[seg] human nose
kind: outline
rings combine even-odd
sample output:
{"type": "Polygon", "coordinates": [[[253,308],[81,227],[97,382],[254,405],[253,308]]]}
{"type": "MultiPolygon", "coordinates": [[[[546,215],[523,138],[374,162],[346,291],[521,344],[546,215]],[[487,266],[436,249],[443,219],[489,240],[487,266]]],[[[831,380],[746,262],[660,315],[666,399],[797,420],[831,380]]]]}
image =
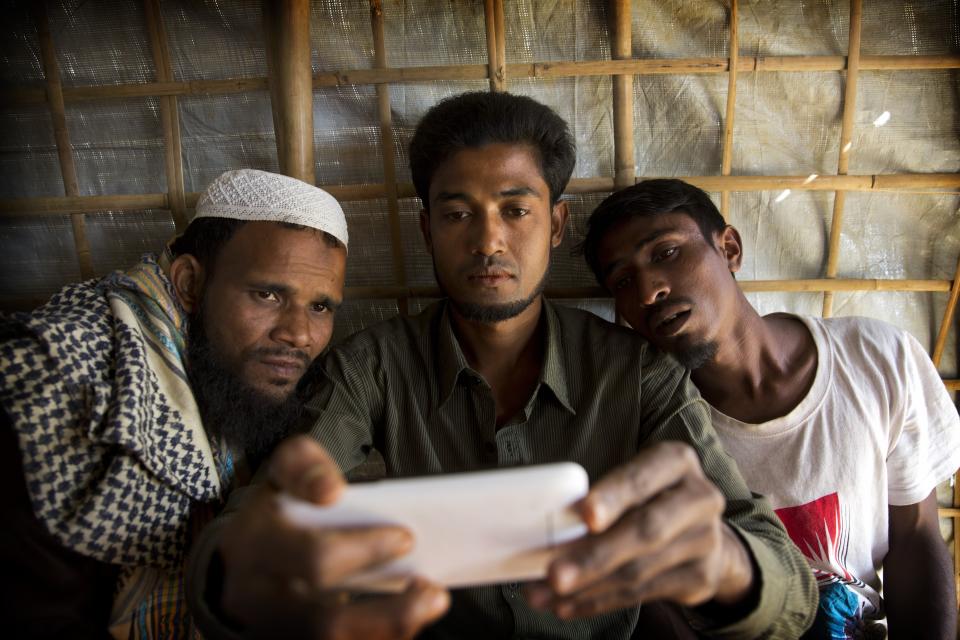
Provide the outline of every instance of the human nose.
{"type": "Polygon", "coordinates": [[[645,306],[651,306],[665,300],[671,291],[666,281],[655,274],[637,277],[637,293],[640,303],[645,306]]]}
{"type": "Polygon", "coordinates": [[[504,252],[504,223],[499,215],[487,213],[475,218],[474,228],[473,251],[474,255],[490,256],[504,252]]]}
{"type": "Polygon", "coordinates": [[[311,325],[307,310],[296,308],[288,308],[281,311],[271,336],[275,341],[285,343],[294,348],[302,349],[308,347],[312,342],[311,325]]]}

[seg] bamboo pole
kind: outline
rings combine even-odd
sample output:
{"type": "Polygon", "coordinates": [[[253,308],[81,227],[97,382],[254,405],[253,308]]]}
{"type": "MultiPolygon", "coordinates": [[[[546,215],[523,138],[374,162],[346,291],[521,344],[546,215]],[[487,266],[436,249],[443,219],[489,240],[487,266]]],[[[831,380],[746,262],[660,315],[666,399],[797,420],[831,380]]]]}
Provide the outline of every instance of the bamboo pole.
{"type": "MultiPolygon", "coordinates": [[[[848,55],[843,108],[840,145],[837,175],[846,175],[848,170],[856,105],[856,94],[859,69],[862,4],[862,0],[851,0],[848,43],[848,55]]],[[[825,277],[832,278],[837,274],[846,191],[840,190],[835,192],[825,277]]],[[[830,291],[824,294],[822,312],[823,318],[832,316],[834,297],[830,291]]]]}
{"type": "MultiPolygon", "coordinates": [[[[178,100],[176,96],[161,96],[159,99],[162,125],[164,133],[165,168],[168,191],[168,201],[177,231],[181,231],[187,226],[182,156],[182,150],[178,110],[178,100]]],[[[158,82],[169,82],[173,80],[167,37],[158,0],[144,0],[144,10],[158,82]]]]}
{"type": "MultiPolygon", "coordinates": [[[[633,106],[633,76],[628,74],[613,75],[613,99],[615,170],[614,185],[617,190],[634,184],[636,171],[633,106]]],[[[628,59],[632,57],[632,33],[631,14],[632,4],[630,0],[613,0],[612,18],[613,22],[612,55],[614,59],[628,59]]]]}
{"type": "Polygon", "coordinates": [[[488,53],[487,77],[489,78],[490,90],[496,92],[506,91],[506,65],[504,23],[504,10],[502,0],[484,0],[484,9],[486,41],[488,53]]]}
{"type": "MultiPolygon", "coordinates": [[[[50,110],[65,194],[69,198],[79,196],[78,179],[73,157],[65,115],[65,107],[58,63],[44,2],[33,4],[34,18],[41,48],[41,55],[46,83],[47,99],[50,110]]],[[[91,251],[87,235],[84,214],[77,212],[71,212],[70,218],[81,278],[85,280],[94,276],[91,251]]]]}
{"type": "MultiPolygon", "coordinates": [[[[823,176],[811,182],[805,176],[680,176],[687,182],[708,191],[735,191],[748,192],[781,190],[787,188],[798,191],[843,189],[847,191],[903,193],[927,193],[926,189],[937,188],[960,192],[960,174],[891,174],[887,175],[865,175],[823,176]]],[[[101,211],[105,210],[170,209],[168,194],[138,194],[134,195],[119,195],[21,198],[0,199],[0,215],[38,215],[101,211]]],[[[321,185],[332,195],[341,201],[362,201],[387,198],[387,190],[385,184],[351,184],[347,185],[321,185]]],[[[573,178],[568,185],[566,194],[604,193],[615,189],[614,179],[609,177],[573,178]]],[[[401,183],[396,186],[398,198],[411,198],[417,196],[411,183],[401,183]]],[[[187,209],[194,207],[200,195],[197,191],[184,194],[187,209]]],[[[655,176],[636,178],[641,181],[655,176]]]]}
{"type": "MultiPolygon", "coordinates": [[[[736,93],[736,85],[738,69],[739,50],[738,27],[738,0],[731,0],[730,22],[729,57],[728,88],[724,126],[722,154],[721,175],[726,176],[731,174],[736,93]]],[[[721,193],[721,214],[725,219],[729,219],[729,191],[724,189],[721,193]]]]}
{"type": "Polygon", "coordinates": [[[935,366],[939,366],[945,349],[947,339],[959,298],[960,298],[960,257],[958,257],[958,261],[953,280],[953,284],[938,333],[932,355],[932,360],[935,366]]]}
{"type": "Polygon", "coordinates": [[[311,184],[315,184],[313,126],[313,88],[310,45],[310,0],[264,0],[263,7],[268,33],[268,63],[270,67],[270,86],[280,168],[283,173],[311,184]]]}
{"type": "MultiPolygon", "coordinates": [[[[728,73],[730,67],[730,58],[594,60],[505,64],[502,76],[534,78],[622,75],[703,74],[728,73]]],[[[139,83],[115,85],[68,87],[62,89],[65,102],[150,97],[168,95],[220,95],[269,89],[268,77],[139,83]]],[[[481,80],[497,75],[496,66],[492,72],[489,64],[477,64],[331,71],[315,74],[312,79],[314,88],[371,84],[463,80],[481,80]]],[[[737,73],[770,72],[827,72],[844,70],[848,65],[844,56],[791,56],[771,57],[737,56],[737,73]]],[[[936,56],[861,56],[859,69],[873,71],[939,70],[960,68],[960,55],[936,56]]],[[[11,106],[42,104],[46,101],[46,92],[42,89],[27,87],[14,87],[0,90],[0,105],[11,106]]],[[[497,45],[494,39],[491,50],[496,51],[497,45]]]]}
{"type": "MultiPolygon", "coordinates": [[[[388,84],[377,84],[376,88],[383,160],[384,182],[387,199],[394,275],[394,281],[398,287],[406,287],[406,270],[401,235],[401,225],[395,167],[395,154],[390,97],[390,89],[388,84]]],[[[386,68],[388,63],[385,38],[382,0],[370,0],[371,19],[374,40],[375,64],[376,68],[386,68]]],[[[408,316],[408,299],[402,296],[397,298],[398,311],[401,315],[408,316]]]]}

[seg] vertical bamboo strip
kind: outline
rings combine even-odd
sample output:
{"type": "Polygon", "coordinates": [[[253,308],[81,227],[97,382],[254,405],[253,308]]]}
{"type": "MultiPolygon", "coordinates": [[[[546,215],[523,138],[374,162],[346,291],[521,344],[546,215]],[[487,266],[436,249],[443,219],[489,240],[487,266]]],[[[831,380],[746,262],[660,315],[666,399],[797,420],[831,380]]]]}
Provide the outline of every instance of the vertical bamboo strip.
{"type": "MultiPolygon", "coordinates": [[[[960,256],[958,261],[951,287],[950,294],[935,343],[932,355],[932,360],[935,366],[939,367],[945,348],[947,339],[960,295],[960,256]]],[[[960,516],[952,517],[954,541],[954,573],[957,580],[957,603],[960,607],[960,516]]],[[[952,506],[956,508],[960,507],[960,471],[954,477],[954,483],[952,499],[952,506]]]]}
{"type": "MultiPolygon", "coordinates": [[[[731,0],[730,22],[729,59],[728,90],[725,115],[723,139],[721,175],[726,176],[731,174],[735,110],[736,91],[739,51],[738,24],[738,0],[731,0]]],[[[721,191],[721,213],[725,219],[729,219],[729,201],[730,191],[721,191]]]]}
{"type": "MultiPolygon", "coordinates": [[[[78,179],[71,148],[65,115],[65,109],[59,67],[44,2],[38,2],[33,5],[33,15],[41,48],[41,56],[46,81],[47,99],[50,108],[53,127],[65,193],[66,197],[74,197],[79,195],[78,179]]],[[[87,235],[84,213],[72,213],[70,215],[81,277],[86,280],[94,276],[91,252],[87,235]]]]}
{"type": "MultiPolygon", "coordinates": [[[[384,180],[388,209],[395,285],[406,288],[405,261],[401,237],[401,224],[396,180],[394,140],[390,99],[390,88],[387,83],[376,84],[383,162],[384,180]]],[[[370,0],[371,19],[374,39],[375,67],[379,69],[387,68],[388,64],[384,30],[384,21],[382,0],[370,0]]],[[[408,299],[403,295],[397,299],[398,311],[403,315],[408,315],[408,299]]]]}
{"type": "Polygon", "coordinates": [[[499,66],[498,73],[500,80],[500,90],[507,91],[507,70],[505,44],[505,25],[504,4],[503,0],[494,0],[494,9],[495,29],[497,56],[499,66]]]}
{"type": "Polygon", "coordinates": [[[501,14],[503,9],[500,0],[485,0],[484,5],[485,28],[488,57],[488,71],[490,90],[495,92],[505,90],[505,61],[500,56],[499,41],[497,35],[497,10],[496,5],[500,4],[501,14]]]}
{"type": "Polygon", "coordinates": [[[312,77],[310,39],[310,0],[265,0],[263,6],[268,36],[268,54],[272,107],[277,138],[281,172],[315,185],[312,90],[312,77]]]}
{"type": "MultiPolygon", "coordinates": [[[[615,189],[621,189],[634,184],[636,172],[633,107],[633,75],[615,75],[613,79],[614,149],[615,155],[615,189]]],[[[614,0],[612,20],[613,24],[612,53],[614,59],[628,59],[632,57],[631,0],[614,0]]]]}
{"type": "MultiPolygon", "coordinates": [[[[169,205],[177,231],[182,231],[187,224],[185,199],[181,141],[178,111],[178,101],[176,96],[162,96],[159,98],[161,118],[164,134],[165,165],[169,205]]],[[[167,37],[158,0],[144,0],[144,9],[158,82],[169,82],[173,80],[167,37]]]]}
{"type": "MultiPolygon", "coordinates": [[[[862,4],[861,0],[851,0],[848,45],[848,53],[838,168],[837,175],[847,175],[848,169],[856,103],[856,94],[860,60],[860,49],[862,4]]],[[[839,190],[835,193],[826,271],[826,277],[831,278],[836,277],[839,255],[842,224],[845,201],[845,191],[839,190]]],[[[834,296],[831,291],[824,294],[822,316],[827,317],[832,315],[834,296]]]]}

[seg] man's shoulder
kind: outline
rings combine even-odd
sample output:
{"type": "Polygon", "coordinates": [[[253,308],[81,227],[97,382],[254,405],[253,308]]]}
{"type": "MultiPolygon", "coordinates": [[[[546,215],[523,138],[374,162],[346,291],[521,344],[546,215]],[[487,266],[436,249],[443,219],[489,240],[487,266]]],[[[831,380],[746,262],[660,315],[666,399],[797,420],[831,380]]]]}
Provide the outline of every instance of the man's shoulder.
{"type": "Polygon", "coordinates": [[[825,337],[842,353],[846,351],[848,355],[868,355],[874,358],[898,358],[906,351],[910,351],[915,339],[908,331],[884,321],[874,318],[859,316],[845,316],[828,318],[807,317],[803,318],[808,327],[819,327],[825,337]]]}
{"type": "Polygon", "coordinates": [[[552,302],[550,308],[558,320],[564,339],[578,339],[599,345],[605,345],[605,348],[612,349],[624,348],[642,350],[647,348],[649,344],[640,334],[629,328],[615,324],[589,311],[552,302]]]}
{"type": "Polygon", "coordinates": [[[408,353],[418,352],[427,347],[432,333],[436,328],[437,322],[442,311],[442,301],[431,305],[415,316],[406,316],[398,315],[364,328],[348,336],[331,348],[331,354],[335,353],[348,357],[357,356],[369,353],[390,354],[402,357],[408,353]]]}

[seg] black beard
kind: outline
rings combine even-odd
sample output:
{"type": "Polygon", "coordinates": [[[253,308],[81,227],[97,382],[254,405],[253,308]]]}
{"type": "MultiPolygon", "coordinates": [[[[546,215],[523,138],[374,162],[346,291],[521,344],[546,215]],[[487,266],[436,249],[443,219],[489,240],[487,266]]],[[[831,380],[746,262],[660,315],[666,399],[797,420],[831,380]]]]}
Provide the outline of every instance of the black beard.
{"type": "Polygon", "coordinates": [[[202,312],[197,312],[190,319],[187,341],[188,359],[188,375],[204,427],[210,437],[223,439],[231,450],[244,452],[253,469],[270,453],[277,444],[294,430],[303,414],[303,399],[295,390],[287,398],[279,400],[266,396],[250,386],[228,368],[206,334],[202,312]]]}
{"type": "Polygon", "coordinates": [[[518,300],[497,304],[490,304],[463,302],[455,300],[449,296],[444,288],[434,263],[435,278],[441,290],[447,297],[453,306],[462,317],[467,320],[487,324],[494,324],[511,319],[519,315],[531,305],[541,295],[545,288],[549,273],[549,266],[545,271],[540,281],[528,297],[518,300]]]}
{"type": "Polygon", "coordinates": [[[705,343],[695,344],[683,349],[673,352],[674,356],[683,367],[690,370],[695,370],[706,364],[713,359],[718,350],[718,345],[714,342],[703,342],[705,343]]]}

